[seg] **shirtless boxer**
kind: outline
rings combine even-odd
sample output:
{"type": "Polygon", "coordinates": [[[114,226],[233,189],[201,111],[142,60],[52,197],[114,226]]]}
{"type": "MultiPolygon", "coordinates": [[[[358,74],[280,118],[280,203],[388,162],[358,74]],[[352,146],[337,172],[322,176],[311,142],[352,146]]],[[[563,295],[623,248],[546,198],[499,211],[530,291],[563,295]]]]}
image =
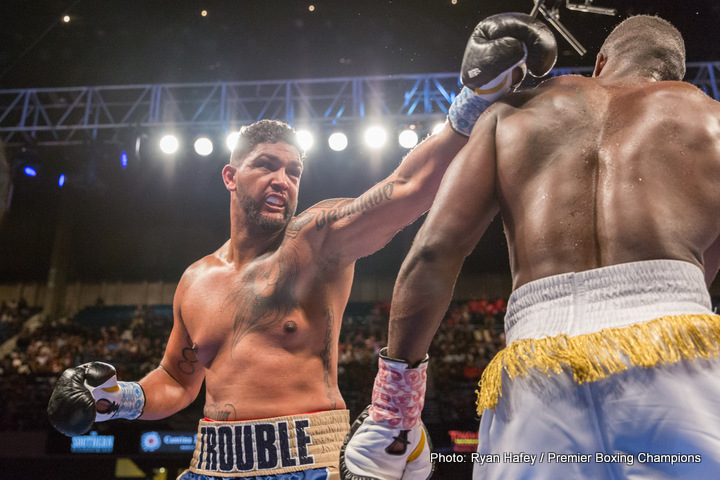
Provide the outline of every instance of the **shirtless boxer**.
{"type": "MultiPolygon", "coordinates": [[[[447,166],[467,140],[453,130],[470,129],[482,110],[510,86],[509,76],[526,60],[529,68],[547,46],[531,44],[496,76],[499,87],[489,95],[458,96],[449,116],[451,125],[425,140],[406,157],[396,171],[358,198],[327,200],[294,217],[300,179],[304,167],[303,156],[294,132],[285,123],[263,120],[244,129],[222,176],[230,195],[231,238],[221,249],[190,266],[181,278],[174,298],[174,324],[161,365],[138,383],[116,381],[113,367],[96,362],[65,371],[48,406],[51,421],[63,434],[84,434],[94,421],[115,418],[157,419],[167,417],[192,403],[205,380],[205,420],[200,422],[197,447],[189,470],[181,478],[273,476],[277,478],[326,478],[337,471],[340,446],[349,426],[348,412],[337,386],[337,348],[341,318],[350,294],[355,261],[380,249],[402,228],[428,210],[447,166]]],[[[533,28],[538,22],[528,17],[511,23],[513,31],[533,28]]],[[[427,448],[417,462],[429,466],[429,452],[427,448]]],[[[480,60],[476,67],[491,68],[480,60]]]]}
{"type": "MultiPolygon", "coordinates": [[[[476,479],[531,479],[714,478],[720,470],[720,317],[712,314],[708,286],[720,268],[720,105],[694,86],[681,82],[685,71],[685,50],[681,34],[665,20],[648,15],[627,18],[608,36],[598,55],[593,77],[565,76],[544,81],[537,89],[505,95],[479,118],[468,142],[448,170],[433,205],[401,269],[394,291],[387,351],[376,380],[373,407],[391,408],[407,397],[401,411],[417,416],[412,406],[422,406],[423,385],[411,379],[419,377],[432,338],[447,309],[460,268],[499,211],[504,224],[509,248],[513,287],[505,320],[507,346],[483,372],[477,411],[482,414],[474,473],[476,479]],[[512,463],[505,453],[536,455],[534,461],[512,463]]],[[[387,453],[367,449],[353,461],[357,464],[381,464],[387,453]]],[[[347,449],[353,451],[366,445],[362,425],[355,425],[347,449]]]]}

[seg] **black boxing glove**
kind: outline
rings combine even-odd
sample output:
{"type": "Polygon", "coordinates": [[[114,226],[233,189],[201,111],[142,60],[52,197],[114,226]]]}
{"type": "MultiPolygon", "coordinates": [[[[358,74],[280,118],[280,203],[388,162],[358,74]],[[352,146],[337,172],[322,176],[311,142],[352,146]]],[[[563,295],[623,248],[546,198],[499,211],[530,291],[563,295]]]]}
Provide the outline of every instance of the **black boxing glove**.
{"type": "Polygon", "coordinates": [[[141,416],[145,401],[144,393],[141,386],[134,382],[117,382],[115,367],[102,362],[91,362],[64,371],[56,385],[49,402],[47,411],[51,424],[59,431],[68,436],[81,435],[89,431],[93,423],[118,418],[135,419],[141,416]]]}
{"type": "MultiPolygon", "coordinates": [[[[466,47],[461,68],[461,80],[464,85],[472,89],[485,89],[489,83],[507,75],[516,67],[521,67],[524,76],[525,70],[535,77],[544,76],[551,70],[557,60],[557,43],[550,29],[543,23],[530,15],[519,13],[504,13],[491,16],[483,20],[476,26],[466,47]]],[[[523,78],[514,82],[509,78],[510,86],[517,86],[523,78]]]]}
{"type": "Polygon", "coordinates": [[[491,16],[483,20],[476,26],[466,47],[461,68],[461,81],[465,87],[452,103],[448,117],[453,130],[468,137],[478,117],[490,104],[519,84],[527,72],[536,77],[546,75],[553,67],[557,58],[557,43],[551,31],[540,21],[529,15],[518,13],[504,13],[491,16]],[[513,72],[517,68],[519,73],[518,78],[513,79],[513,72]]]}

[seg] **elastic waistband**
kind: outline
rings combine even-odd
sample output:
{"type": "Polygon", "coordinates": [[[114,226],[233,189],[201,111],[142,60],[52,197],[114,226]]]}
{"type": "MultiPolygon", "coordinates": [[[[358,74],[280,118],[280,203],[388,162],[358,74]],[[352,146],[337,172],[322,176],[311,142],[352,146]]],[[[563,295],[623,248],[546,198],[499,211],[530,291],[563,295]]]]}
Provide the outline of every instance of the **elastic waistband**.
{"type": "Polygon", "coordinates": [[[702,271],[696,266],[687,262],[672,260],[654,260],[621,264],[582,272],[557,275],[531,282],[517,289],[509,299],[505,323],[506,340],[508,344],[516,340],[564,334],[572,336],[596,332],[605,328],[621,327],[669,315],[696,314],[711,314],[711,302],[702,271]]]}
{"type": "Polygon", "coordinates": [[[281,474],[317,468],[338,467],[340,449],[349,428],[349,410],[333,410],[323,412],[284,416],[249,421],[223,422],[200,420],[196,446],[189,471],[202,475],[238,477],[281,474]]]}

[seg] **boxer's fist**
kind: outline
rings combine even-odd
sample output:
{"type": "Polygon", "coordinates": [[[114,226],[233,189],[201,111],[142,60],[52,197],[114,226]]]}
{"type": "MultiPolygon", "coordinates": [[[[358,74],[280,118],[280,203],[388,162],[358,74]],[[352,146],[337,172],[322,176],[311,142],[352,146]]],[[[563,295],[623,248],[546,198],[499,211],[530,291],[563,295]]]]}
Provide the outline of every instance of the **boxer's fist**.
{"type": "Polygon", "coordinates": [[[424,424],[420,422],[409,430],[403,430],[399,427],[392,427],[376,422],[370,418],[370,405],[356,420],[351,427],[341,451],[340,470],[342,480],[427,480],[432,476],[434,466],[430,456],[432,447],[430,443],[430,439],[424,424]]]}
{"type": "Polygon", "coordinates": [[[551,31],[540,21],[529,15],[518,13],[505,13],[491,16],[483,20],[476,26],[466,47],[461,68],[461,80],[464,85],[474,90],[478,94],[488,94],[490,90],[507,91],[521,82],[526,70],[532,75],[537,77],[546,75],[553,67],[557,58],[557,43],[551,31]],[[519,67],[521,71],[520,77],[513,80],[512,71],[519,67]]]}
{"type": "Polygon", "coordinates": [[[418,364],[410,366],[405,361],[387,358],[384,349],[380,354],[378,371],[373,389],[372,404],[356,420],[346,438],[340,454],[340,470],[342,480],[426,480],[432,475],[433,467],[429,437],[421,419],[425,393],[426,381],[427,358],[418,364]]]}
{"type": "Polygon", "coordinates": [[[452,128],[462,135],[469,136],[475,123],[483,111],[493,102],[519,84],[528,70],[534,76],[545,76],[554,65],[557,58],[557,44],[551,31],[540,21],[528,15],[519,13],[503,13],[486,18],[476,26],[465,50],[461,70],[461,80],[464,86],[453,102],[449,110],[448,119],[452,128]]]}
{"type": "Polygon", "coordinates": [[[51,424],[60,432],[69,436],[81,435],[89,431],[95,421],[103,421],[115,418],[134,419],[141,415],[144,404],[144,395],[139,384],[130,382],[117,382],[115,367],[101,362],[91,362],[66,370],[56,384],[48,405],[48,414],[51,424]]]}

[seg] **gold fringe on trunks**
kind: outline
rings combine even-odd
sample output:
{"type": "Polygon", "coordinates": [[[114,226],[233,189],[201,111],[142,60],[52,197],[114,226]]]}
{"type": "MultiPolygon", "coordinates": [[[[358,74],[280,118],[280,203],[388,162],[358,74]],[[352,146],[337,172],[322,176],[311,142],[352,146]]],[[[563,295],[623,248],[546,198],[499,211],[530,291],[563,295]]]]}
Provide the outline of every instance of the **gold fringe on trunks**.
{"type": "Polygon", "coordinates": [[[502,372],[506,372],[510,380],[527,375],[533,370],[542,372],[549,376],[552,372],[559,374],[565,369],[573,371],[574,380],[579,384],[600,380],[633,367],[651,368],[660,365],[674,363],[684,359],[692,360],[717,356],[720,351],[720,315],[691,315],[667,316],[644,323],[618,328],[608,328],[597,332],[571,337],[565,334],[537,339],[525,339],[514,342],[498,353],[483,372],[478,393],[477,410],[480,415],[484,409],[493,409],[502,395],[502,372]]]}

